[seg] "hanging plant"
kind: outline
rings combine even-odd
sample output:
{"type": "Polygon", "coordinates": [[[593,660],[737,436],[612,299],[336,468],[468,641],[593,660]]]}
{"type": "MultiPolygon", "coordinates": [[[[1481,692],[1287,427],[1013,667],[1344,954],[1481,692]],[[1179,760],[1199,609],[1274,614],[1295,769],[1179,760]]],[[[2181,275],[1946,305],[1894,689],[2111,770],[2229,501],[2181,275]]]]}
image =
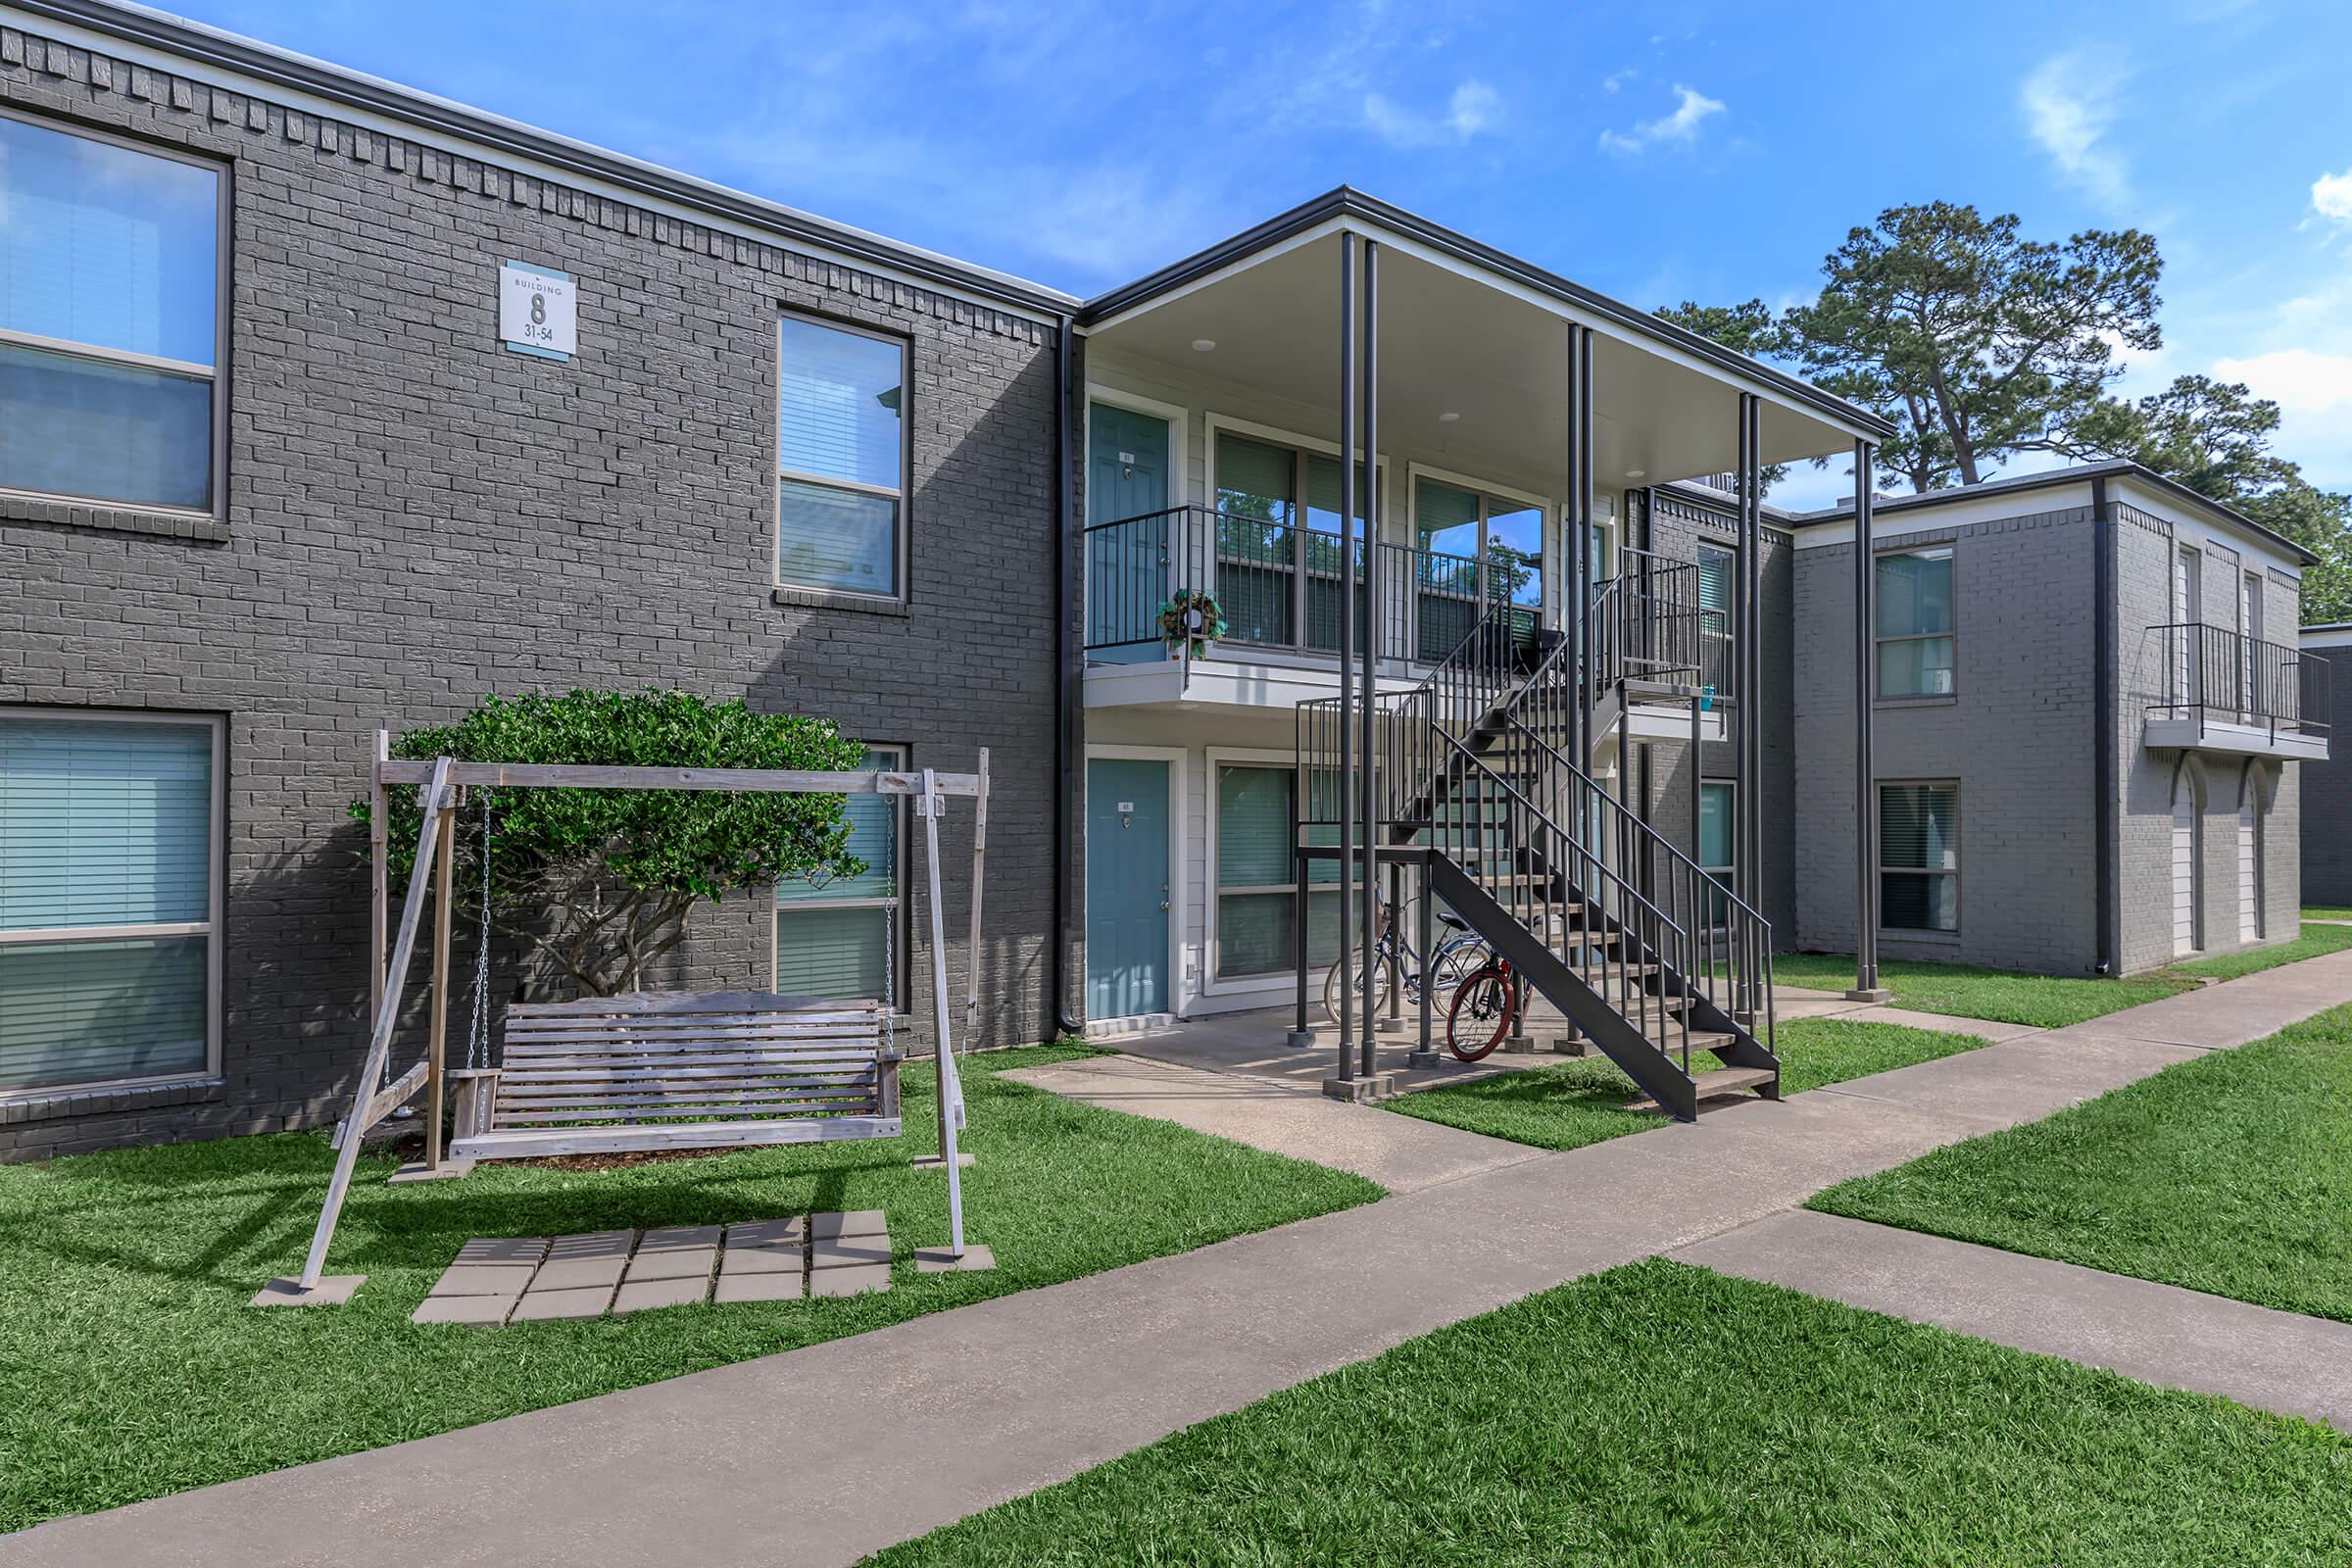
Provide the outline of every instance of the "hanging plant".
{"type": "Polygon", "coordinates": [[[1194,658],[1204,657],[1212,645],[1228,632],[1228,623],[1214,595],[1204,590],[1180,590],[1157,608],[1157,618],[1163,640],[1172,656],[1188,649],[1194,658]]]}

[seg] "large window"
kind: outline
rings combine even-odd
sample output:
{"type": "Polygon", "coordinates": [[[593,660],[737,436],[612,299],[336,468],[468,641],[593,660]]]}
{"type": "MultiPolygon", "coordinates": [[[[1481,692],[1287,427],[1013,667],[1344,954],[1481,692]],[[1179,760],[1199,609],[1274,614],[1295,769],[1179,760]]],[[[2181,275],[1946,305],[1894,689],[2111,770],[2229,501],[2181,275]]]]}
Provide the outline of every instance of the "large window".
{"type": "Polygon", "coordinates": [[[0,1095],[189,1076],[215,1068],[213,997],[218,914],[219,726],[212,720],[149,720],[0,713],[0,1095]]]}
{"type": "Polygon", "coordinates": [[[210,513],[216,498],[217,361],[221,310],[220,262],[225,176],[218,168],[0,114],[0,488],[133,505],[210,513]]]}
{"type": "Polygon", "coordinates": [[[1880,820],[1881,924],[1887,929],[1949,932],[1959,929],[1957,784],[1943,782],[1880,785],[1880,820]]]}
{"type": "Polygon", "coordinates": [[[1878,692],[1883,698],[1951,695],[1954,691],[1955,653],[1953,606],[1953,551],[1947,547],[1880,555],[1876,562],[1878,692]]]}
{"type": "Polygon", "coordinates": [[[784,585],[881,597],[901,596],[905,550],[906,471],[906,344],[902,340],[787,315],[780,321],[778,528],[777,579],[784,585]]]}
{"type": "Polygon", "coordinates": [[[1727,908],[1726,892],[1734,883],[1734,782],[1712,781],[1700,784],[1697,859],[1701,869],[1722,884],[1707,893],[1707,924],[1718,927],[1724,923],[1727,908]]]}
{"type": "MultiPolygon", "coordinates": [[[[1291,854],[1296,774],[1290,766],[1221,763],[1216,766],[1216,978],[1237,979],[1287,972],[1295,968],[1296,870],[1291,854]]],[[[1308,958],[1317,967],[1336,961],[1340,911],[1338,888],[1322,886],[1308,895],[1308,958]]],[[[1310,870],[1310,884],[1337,883],[1337,862],[1319,860],[1310,870]]]]}
{"type": "Polygon", "coordinates": [[[1720,693],[1729,691],[1732,621],[1738,560],[1735,550],[1702,542],[1697,547],[1697,583],[1702,684],[1720,693]]]}
{"type": "MultiPolygon", "coordinates": [[[[866,864],[861,875],[815,884],[801,881],[777,886],[775,922],[775,989],[783,994],[844,1000],[884,999],[897,1010],[905,1011],[906,912],[900,882],[906,828],[905,796],[856,795],[849,796],[850,851],[866,864]]],[[[861,765],[869,769],[901,770],[906,763],[903,747],[870,748],[861,765]]]]}
{"type": "Polygon", "coordinates": [[[1365,601],[1361,584],[1364,496],[1356,497],[1356,524],[1343,531],[1340,506],[1341,466],[1337,458],[1220,430],[1213,449],[1217,518],[1214,546],[1214,589],[1236,641],[1337,650],[1344,576],[1350,563],[1358,574],[1356,636],[1362,636],[1365,601]]]}

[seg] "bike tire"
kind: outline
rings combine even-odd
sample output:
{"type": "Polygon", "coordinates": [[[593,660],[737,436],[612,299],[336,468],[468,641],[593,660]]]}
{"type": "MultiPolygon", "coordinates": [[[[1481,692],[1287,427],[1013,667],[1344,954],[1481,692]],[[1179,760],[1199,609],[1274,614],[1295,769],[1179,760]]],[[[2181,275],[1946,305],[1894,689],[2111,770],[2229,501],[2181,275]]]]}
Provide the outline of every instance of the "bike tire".
{"type": "Polygon", "coordinates": [[[1455,991],[1446,1018],[1446,1044],[1450,1054],[1463,1062],[1476,1062],[1491,1054],[1506,1036],[1516,1013],[1517,993],[1514,978],[1497,964],[1489,964],[1469,976],[1455,991]]]}
{"type": "MultiPolygon", "coordinates": [[[[1340,967],[1335,961],[1328,969],[1324,986],[1323,1004],[1327,1020],[1336,1027],[1340,1019],[1340,967]]],[[[1385,1017],[1393,979],[1394,965],[1385,954],[1377,967],[1375,980],[1376,1017],[1385,1017]]]]}

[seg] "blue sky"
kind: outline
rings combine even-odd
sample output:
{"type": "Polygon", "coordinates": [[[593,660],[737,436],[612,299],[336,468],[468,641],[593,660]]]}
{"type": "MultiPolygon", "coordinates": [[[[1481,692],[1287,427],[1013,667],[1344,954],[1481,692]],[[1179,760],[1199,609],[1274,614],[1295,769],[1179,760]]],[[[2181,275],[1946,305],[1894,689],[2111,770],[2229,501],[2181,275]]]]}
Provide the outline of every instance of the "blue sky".
{"type": "MultiPolygon", "coordinates": [[[[908,8],[534,0],[300,4],[287,0],[183,0],[196,18],[1083,294],[1126,279],[1346,181],[1631,302],[1807,297],[1823,254],[1888,204],[1942,198],[2019,214],[2037,237],[2130,223],[2155,232],[2165,253],[2165,348],[2132,364],[2127,389],[2146,390],[2191,369],[2244,379],[2287,411],[2281,449],[2324,484],[2352,486],[2352,5],[2209,0],[1931,7],[1662,3],[1602,9],[1531,1],[1436,7],[1027,3],[1005,0],[908,8]]],[[[1837,493],[1840,480],[1800,474],[1778,501],[1837,493]]]]}

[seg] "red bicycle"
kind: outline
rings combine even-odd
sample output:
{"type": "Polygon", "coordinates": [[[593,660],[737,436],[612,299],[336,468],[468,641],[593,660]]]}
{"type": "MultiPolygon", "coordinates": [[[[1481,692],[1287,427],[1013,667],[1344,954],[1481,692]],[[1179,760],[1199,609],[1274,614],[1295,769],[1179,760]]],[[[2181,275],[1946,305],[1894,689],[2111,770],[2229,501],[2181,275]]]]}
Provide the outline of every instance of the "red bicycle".
{"type": "Polygon", "coordinates": [[[1490,1054],[1503,1041],[1519,1011],[1520,982],[1507,959],[1495,952],[1485,965],[1469,974],[1456,989],[1446,1017],[1446,1046],[1461,1061],[1474,1062],[1490,1054]]]}

